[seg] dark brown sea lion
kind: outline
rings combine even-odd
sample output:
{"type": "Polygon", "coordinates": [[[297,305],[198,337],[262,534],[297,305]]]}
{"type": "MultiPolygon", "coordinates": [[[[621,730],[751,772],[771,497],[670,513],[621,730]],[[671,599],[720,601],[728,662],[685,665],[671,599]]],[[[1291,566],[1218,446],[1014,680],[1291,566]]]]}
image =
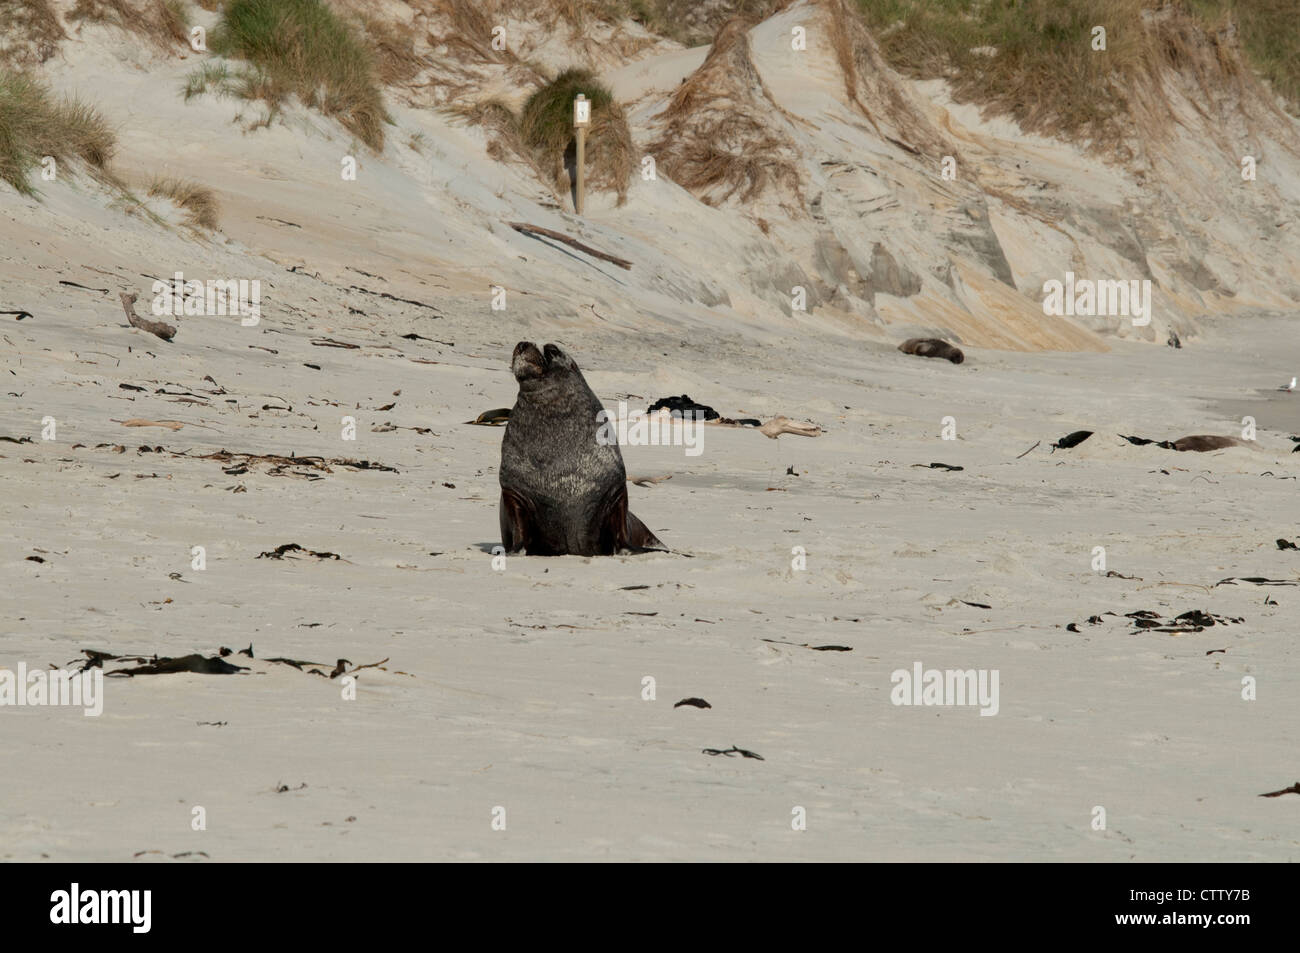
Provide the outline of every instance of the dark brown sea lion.
{"type": "Polygon", "coordinates": [[[1173,441],[1172,448],[1178,451],[1186,451],[1205,452],[1229,447],[1246,445],[1245,441],[1234,437],[1213,435],[1191,435],[1173,441]]]}
{"type": "Polygon", "coordinates": [[[628,509],[625,467],[612,427],[604,421],[603,408],[574,361],[556,345],[547,343],[542,351],[530,342],[520,342],[513,351],[512,370],[520,387],[517,401],[510,414],[502,444],[500,522],[503,545],[508,553],[591,556],[668,549],[628,509]]]}
{"type": "Polygon", "coordinates": [[[940,358],[946,359],[955,364],[961,364],[964,360],[964,354],[960,349],[939,339],[932,339],[912,338],[902,343],[898,349],[904,353],[923,357],[940,358]]]}

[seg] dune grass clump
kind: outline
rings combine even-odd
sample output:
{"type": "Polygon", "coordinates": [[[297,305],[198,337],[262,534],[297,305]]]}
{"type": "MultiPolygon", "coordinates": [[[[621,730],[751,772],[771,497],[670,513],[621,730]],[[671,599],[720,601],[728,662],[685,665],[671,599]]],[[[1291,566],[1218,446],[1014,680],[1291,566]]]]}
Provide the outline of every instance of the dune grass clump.
{"type": "Polygon", "coordinates": [[[540,175],[541,170],[536,168],[531,151],[525,143],[519,129],[519,119],[507,104],[496,98],[484,101],[449,107],[449,111],[484,129],[488,138],[487,153],[494,160],[502,162],[517,159],[531,164],[540,175]]]}
{"type": "Polygon", "coordinates": [[[1242,59],[1265,77],[1293,110],[1300,105],[1300,32],[1295,31],[1295,0],[943,0],[855,0],[892,68],[917,79],[943,77],[950,82],[955,98],[1013,117],[1026,130],[1099,143],[1120,143],[1137,104],[1158,95],[1161,77],[1172,70],[1192,79],[1210,96],[1225,78],[1237,78],[1242,59]],[[1093,30],[1100,25],[1106,29],[1106,51],[1092,50],[1093,30]],[[1239,27],[1236,38],[1230,38],[1232,22],[1239,27]]]}
{"type": "Polygon", "coordinates": [[[1209,28],[1216,28],[1230,20],[1239,29],[1239,40],[1249,63],[1265,79],[1294,115],[1300,116],[1300,30],[1297,26],[1297,8],[1294,0],[1191,0],[1192,6],[1209,28]]]}
{"type": "Polygon", "coordinates": [[[189,14],[182,0],[138,0],[134,3],[129,0],[79,0],[68,14],[69,21],[80,21],[109,24],[143,37],[160,49],[169,50],[180,44],[189,45],[189,14]]]}
{"type": "Polygon", "coordinates": [[[218,91],[243,98],[266,100],[274,111],[289,95],[296,95],[304,104],[334,118],[370,148],[381,152],[385,136],[384,125],[388,120],[371,50],[349,25],[320,0],[229,0],[210,44],[214,54],[247,62],[252,69],[227,71],[224,77],[193,75],[186,91],[189,96],[216,84],[218,91]]]}
{"type": "Polygon", "coordinates": [[[664,110],[655,118],[662,124],[659,139],[648,147],[665,175],[709,205],[719,205],[734,197],[747,204],[772,187],[787,196],[799,195],[798,149],[781,125],[779,111],[751,58],[748,36],[749,21],[737,17],[721,29],[703,64],[676,89],[664,110]]]}
{"type": "Polygon", "coordinates": [[[620,205],[625,201],[634,165],[634,148],[626,116],[608,88],[587,69],[567,69],[532,93],[522,107],[518,121],[518,133],[540,169],[553,171],[555,187],[563,193],[569,190],[568,164],[572,164],[574,154],[573,103],[580,92],[592,102],[591,119],[586,142],[586,161],[589,169],[588,186],[594,191],[615,191],[620,205]]]}
{"type": "Polygon", "coordinates": [[[562,153],[573,134],[573,103],[579,92],[592,102],[593,123],[597,113],[613,104],[613,96],[609,89],[598,81],[589,69],[568,69],[532,93],[526,101],[520,113],[520,133],[530,147],[544,151],[562,153]]]}
{"type": "Polygon", "coordinates": [[[857,0],[890,66],[913,78],[945,77],[958,101],[976,101],[992,111],[1008,114],[1028,130],[1097,140],[1112,134],[1108,124],[1127,109],[1127,89],[1120,72],[1125,64],[1133,64],[1141,39],[1140,0],[1029,0],[1025,2],[961,0],[857,0]],[[1092,51],[1089,40],[1094,26],[1106,28],[1107,52],[1092,51]]]}
{"type": "Polygon", "coordinates": [[[191,226],[215,231],[218,225],[219,204],[213,191],[191,180],[169,177],[155,177],[149,186],[148,191],[149,196],[161,196],[169,199],[186,212],[186,220],[191,226]]]}
{"type": "Polygon", "coordinates": [[[105,173],[116,146],[115,136],[107,121],[92,107],[72,99],[56,99],[44,85],[26,74],[0,68],[0,178],[22,194],[31,195],[35,193],[27,178],[29,171],[46,156],[52,156],[59,163],[78,159],[105,173]]]}
{"type": "Polygon", "coordinates": [[[49,0],[0,0],[0,23],[5,27],[0,33],[0,64],[33,65],[45,62],[53,56],[66,34],[56,12],[49,0]]]}
{"type": "Polygon", "coordinates": [[[711,43],[720,28],[729,20],[739,15],[754,22],[764,20],[782,6],[782,0],[725,0],[725,2],[701,3],[697,0],[614,0],[613,4],[622,9],[624,15],[643,26],[647,30],[690,47],[711,43]]]}
{"type": "Polygon", "coordinates": [[[392,86],[410,82],[427,66],[425,60],[415,49],[415,30],[404,24],[379,19],[362,13],[361,21],[371,50],[377,76],[383,86],[392,86]]]}

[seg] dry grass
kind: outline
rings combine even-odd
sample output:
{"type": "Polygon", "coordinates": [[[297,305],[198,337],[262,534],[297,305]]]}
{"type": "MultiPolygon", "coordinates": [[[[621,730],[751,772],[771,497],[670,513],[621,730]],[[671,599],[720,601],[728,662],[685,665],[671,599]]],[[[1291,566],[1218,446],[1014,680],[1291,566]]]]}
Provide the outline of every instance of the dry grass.
{"type": "Polygon", "coordinates": [[[801,188],[796,162],[798,151],[792,139],[779,128],[782,112],[772,99],[750,57],[747,31],[752,24],[747,18],[735,18],[720,30],[704,63],[680,85],[657,119],[665,125],[658,139],[647,150],[656,157],[659,170],[709,204],[719,204],[736,195],[742,203],[751,201],[772,186],[779,186],[797,197],[801,188]]]}
{"type": "Polygon", "coordinates": [[[1134,119],[1157,124],[1143,133],[1157,133],[1172,122],[1166,94],[1171,84],[1190,84],[1204,105],[1256,97],[1246,60],[1271,79],[1281,95],[1300,99],[1300,36],[1294,25],[1296,10],[1291,0],[1100,0],[856,0],[889,65],[911,78],[947,78],[956,100],[979,103],[988,113],[1008,115],[1029,131],[1090,143],[1094,149],[1127,158],[1134,119]],[[1236,37],[1233,15],[1251,23],[1246,55],[1236,37]],[[1090,43],[1095,26],[1106,27],[1107,51],[1094,51],[1090,43]]]}
{"type": "Polygon", "coordinates": [[[53,156],[59,164],[79,159],[105,175],[116,145],[115,135],[107,122],[94,108],[75,100],[55,98],[43,84],[23,73],[0,69],[0,178],[25,195],[35,194],[27,178],[29,170],[38,165],[44,156],[53,156]]]}
{"type": "Polygon", "coordinates": [[[568,164],[572,161],[576,148],[572,123],[573,101],[580,92],[591,101],[591,121],[587,135],[586,163],[590,171],[587,181],[590,191],[616,191],[620,205],[625,202],[635,160],[633,143],[625,114],[608,89],[587,69],[568,69],[534,91],[522,108],[518,124],[518,133],[537,166],[551,177],[556,191],[563,195],[569,188],[568,164]]]}
{"type": "Polygon", "coordinates": [[[78,0],[67,16],[70,21],[110,24],[144,38],[161,50],[172,50],[179,44],[189,46],[189,24],[184,5],[179,0],[82,0],[78,0]]]}
{"type": "Polygon", "coordinates": [[[367,15],[361,15],[361,23],[371,50],[379,81],[386,86],[408,83],[423,71],[428,65],[427,60],[416,51],[414,28],[405,24],[383,20],[367,15]]]}
{"type": "Polygon", "coordinates": [[[192,226],[214,231],[218,226],[219,203],[213,191],[190,180],[170,177],[155,177],[149,186],[148,191],[149,196],[161,196],[169,199],[186,212],[186,222],[192,226]]]}
{"type": "MultiPolygon", "coordinates": [[[[219,55],[242,59],[253,68],[228,72],[223,80],[215,83],[219,92],[244,98],[263,100],[269,104],[269,118],[291,94],[307,105],[333,117],[374,151],[382,151],[389,118],[377,79],[374,53],[354,30],[320,0],[227,0],[221,23],[212,38],[212,50],[219,55]]],[[[196,74],[187,86],[187,94],[193,95],[213,84],[208,77],[196,74]]]]}
{"type": "Polygon", "coordinates": [[[0,35],[0,65],[28,66],[43,63],[54,55],[66,34],[55,10],[49,0],[0,0],[0,22],[4,25],[0,35]]]}
{"type": "Polygon", "coordinates": [[[439,0],[435,8],[437,13],[448,22],[451,29],[448,33],[430,37],[434,45],[443,45],[450,53],[457,54],[454,59],[466,63],[504,63],[515,57],[509,49],[499,51],[491,48],[492,31],[495,24],[485,10],[483,4],[467,0],[439,0]]]}
{"type": "Polygon", "coordinates": [[[619,206],[626,202],[629,185],[636,166],[636,151],[625,112],[617,102],[612,102],[604,108],[594,112],[588,131],[585,148],[586,164],[590,171],[587,178],[588,191],[615,192],[619,206]]]}
{"type": "Polygon", "coordinates": [[[1240,30],[1242,43],[1251,64],[1270,84],[1294,115],[1300,116],[1300,26],[1297,22],[1298,11],[1294,0],[1226,0],[1216,0],[1225,7],[1240,30]]]}
{"type": "Polygon", "coordinates": [[[832,44],[842,75],[848,99],[880,133],[912,153],[933,157],[957,152],[955,147],[904,94],[898,85],[887,76],[887,65],[874,38],[870,34],[862,18],[847,0],[827,0],[831,18],[832,44]],[[895,138],[880,127],[880,120],[887,122],[899,138],[895,138]]]}
{"type": "Polygon", "coordinates": [[[449,110],[471,123],[483,127],[488,137],[487,150],[489,156],[500,162],[516,160],[529,164],[541,176],[542,172],[533,161],[533,154],[526,145],[520,132],[518,118],[505,103],[497,98],[482,102],[454,107],[449,110]]]}
{"type": "Polygon", "coordinates": [[[756,22],[761,21],[788,4],[790,0],[728,0],[724,2],[702,3],[697,0],[623,0],[617,4],[627,17],[639,23],[648,30],[690,47],[711,43],[718,32],[728,21],[738,16],[756,22]]]}

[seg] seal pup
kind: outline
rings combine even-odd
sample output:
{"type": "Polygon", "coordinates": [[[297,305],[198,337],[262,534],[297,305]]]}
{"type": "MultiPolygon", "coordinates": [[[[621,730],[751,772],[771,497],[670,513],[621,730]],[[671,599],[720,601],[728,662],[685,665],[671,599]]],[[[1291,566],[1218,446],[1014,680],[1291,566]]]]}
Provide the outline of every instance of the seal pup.
{"type": "Polygon", "coordinates": [[[961,364],[964,360],[964,354],[960,349],[939,339],[912,338],[903,342],[898,348],[903,353],[926,357],[947,359],[955,364],[961,364]]]}
{"type": "Polygon", "coordinates": [[[531,342],[519,342],[513,351],[511,367],[520,389],[506,426],[499,475],[502,492],[499,509],[502,543],[507,552],[534,555],[608,555],[656,550],[667,551],[667,547],[628,510],[625,467],[612,427],[605,423],[604,409],[571,357],[555,344],[547,344],[541,351],[531,342]]]}

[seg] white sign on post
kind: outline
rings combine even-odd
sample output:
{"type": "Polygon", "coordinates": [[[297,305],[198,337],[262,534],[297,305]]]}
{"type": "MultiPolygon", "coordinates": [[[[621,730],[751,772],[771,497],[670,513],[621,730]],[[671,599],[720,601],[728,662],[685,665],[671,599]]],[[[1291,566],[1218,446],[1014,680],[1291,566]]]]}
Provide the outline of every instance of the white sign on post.
{"type": "Polygon", "coordinates": [[[584,94],[579,93],[574,102],[574,127],[584,127],[590,125],[591,107],[591,102],[586,98],[584,94]]]}

